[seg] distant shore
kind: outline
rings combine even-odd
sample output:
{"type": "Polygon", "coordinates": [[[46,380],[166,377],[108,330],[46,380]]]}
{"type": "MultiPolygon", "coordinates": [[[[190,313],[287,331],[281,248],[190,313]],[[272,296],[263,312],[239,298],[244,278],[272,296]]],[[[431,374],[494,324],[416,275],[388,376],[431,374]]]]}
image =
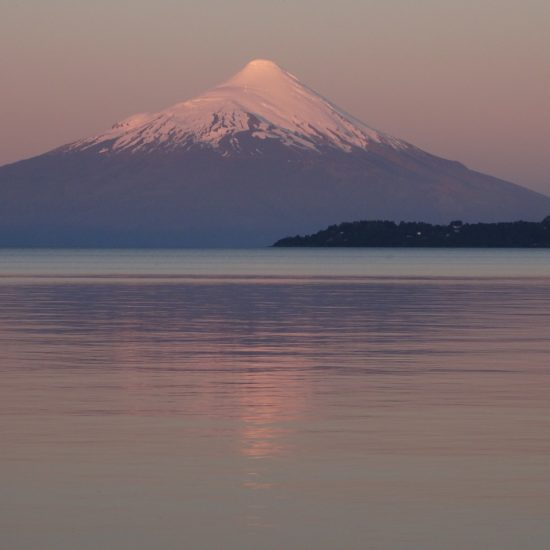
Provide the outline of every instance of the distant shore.
{"type": "Polygon", "coordinates": [[[550,215],[540,222],[527,222],[523,221],[490,223],[464,223],[458,219],[447,225],[437,225],[419,222],[367,221],[346,222],[336,225],[332,225],[325,229],[309,235],[283,238],[274,243],[273,247],[432,247],[455,248],[550,248],[550,215]]]}

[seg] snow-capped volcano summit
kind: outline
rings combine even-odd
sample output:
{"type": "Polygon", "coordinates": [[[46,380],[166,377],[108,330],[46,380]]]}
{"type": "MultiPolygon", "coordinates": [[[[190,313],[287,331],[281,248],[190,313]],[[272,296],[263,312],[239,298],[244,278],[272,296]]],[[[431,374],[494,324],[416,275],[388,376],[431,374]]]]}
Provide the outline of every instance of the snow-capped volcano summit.
{"type": "Polygon", "coordinates": [[[0,167],[0,246],[150,246],[154,247],[203,246],[265,246],[287,235],[310,233],[335,222],[372,219],[406,220],[449,223],[452,219],[480,221],[541,220],[550,213],[550,198],[505,181],[472,171],[460,163],[436,157],[410,144],[373,129],[349,115],[270,60],[253,60],[230,79],[198,96],[156,113],[141,113],[125,119],[103,133],[64,146],[34,158],[0,167]]]}
{"type": "Polygon", "coordinates": [[[250,62],[240,71],[225,82],[194,98],[177,104],[157,113],[145,113],[132,116],[116,124],[107,132],[72,144],[68,150],[83,149],[100,145],[102,153],[121,151],[149,151],[161,149],[188,149],[198,145],[211,148],[226,156],[232,152],[255,154],[261,153],[261,149],[254,147],[244,148],[238,134],[247,133],[249,137],[260,140],[277,140],[287,146],[318,152],[330,147],[349,152],[355,149],[366,149],[370,143],[384,143],[397,148],[405,148],[409,145],[383,133],[372,129],[342,111],[318,94],[303,84],[295,77],[271,61],[258,59],[250,62]]]}

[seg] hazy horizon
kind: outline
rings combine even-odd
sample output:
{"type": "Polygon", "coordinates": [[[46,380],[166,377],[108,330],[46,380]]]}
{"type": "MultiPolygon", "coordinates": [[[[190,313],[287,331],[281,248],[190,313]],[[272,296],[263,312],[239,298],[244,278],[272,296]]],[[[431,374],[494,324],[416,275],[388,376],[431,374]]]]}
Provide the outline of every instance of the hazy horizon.
{"type": "Polygon", "coordinates": [[[3,144],[0,150],[0,165],[37,155],[68,142],[100,132],[117,121],[137,112],[156,111],[194,96],[231,76],[253,58],[269,58],[365,123],[406,140],[434,154],[463,162],[469,167],[550,194],[550,183],[546,133],[550,120],[550,103],[547,92],[550,82],[550,5],[538,0],[443,4],[430,0],[412,6],[400,0],[384,6],[374,2],[333,4],[304,1],[290,5],[261,5],[241,0],[228,5],[213,1],[187,6],[168,0],[160,0],[153,5],[143,1],[134,2],[130,11],[121,1],[74,5],[66,0],[57,0],[45,6],[33,0],[21,5],[2,5],[0,23],[2,51],[10,52],[1,63],[5,84],[0,92],[0,118],[3,122],[3,144]]]}

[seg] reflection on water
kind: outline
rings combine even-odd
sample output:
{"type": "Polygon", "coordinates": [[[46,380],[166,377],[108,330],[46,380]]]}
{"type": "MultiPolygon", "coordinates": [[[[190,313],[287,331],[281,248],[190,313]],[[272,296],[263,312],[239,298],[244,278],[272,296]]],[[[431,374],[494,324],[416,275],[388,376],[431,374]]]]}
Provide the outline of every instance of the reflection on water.
{"type": "Polygon", "coordinates": [[[166,264],[156,268],[150,253],[135,252],[115,266],[112,253],[63,252],[61,267],[40,253],[9,252],[0,263],[0,377],[0,428],[2,432],[0,519],[1,547],[62,549],[99,548],[378,548],[382,549],[545,548],[550,542],[547,518],[550,510],[550,361],[550,279],[548,255],[485,250],[485,256],[466,256],[468,277],[450,276],[447,257],[406,251],[393,264],[356,251],[347,257],[345,269],[327,267],[321,279],[313,271],[319,252],[277,253],[265,264],[266,251],[247,252],[224,273],[219,251],[173,255],[168,280],[166,264]],[[426,277],[418,267],[428,259],[438,276],[426,277]],[[501,269],[506,265],[520,266],[512,277],[501,269]],[[87,275],[81,267],[95,265],[87,275]]]}

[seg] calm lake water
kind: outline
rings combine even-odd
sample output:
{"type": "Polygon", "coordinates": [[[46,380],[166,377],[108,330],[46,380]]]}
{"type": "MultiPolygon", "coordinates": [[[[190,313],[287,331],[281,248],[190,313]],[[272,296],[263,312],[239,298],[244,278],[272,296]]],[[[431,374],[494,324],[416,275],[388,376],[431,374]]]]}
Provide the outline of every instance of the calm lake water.
{"type": "Polygon", "coordinates": [[[158,549],[366,549],[385,550],[544,549],[550,547],[550,250],[266,250],[220,251],[0,251],[0,548],[8,550],[158,549]]]}

